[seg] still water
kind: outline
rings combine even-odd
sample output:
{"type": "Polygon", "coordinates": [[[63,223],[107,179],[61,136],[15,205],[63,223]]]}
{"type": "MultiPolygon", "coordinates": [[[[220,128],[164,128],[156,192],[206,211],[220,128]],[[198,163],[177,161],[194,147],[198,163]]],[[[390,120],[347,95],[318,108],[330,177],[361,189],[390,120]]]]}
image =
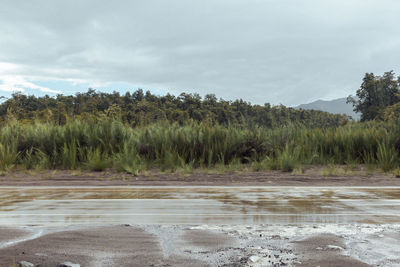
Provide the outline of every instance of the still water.
{"type": "Polygon", "coordinates": [[[0,187],[0,225],[6,226],[23,225],[46,225],[95,224],[265,224],[269,223],[290,224],[325,223],[400,223],[400,187],[245,187],[202,187],[197,187],[37,187],[0,187]]]}

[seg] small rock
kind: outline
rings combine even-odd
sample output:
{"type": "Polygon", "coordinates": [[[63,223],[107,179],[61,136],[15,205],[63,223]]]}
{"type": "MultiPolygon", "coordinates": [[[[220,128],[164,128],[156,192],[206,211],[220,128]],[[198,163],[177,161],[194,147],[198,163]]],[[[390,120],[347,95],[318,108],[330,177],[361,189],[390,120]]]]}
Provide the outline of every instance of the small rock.
{"type": "Polygon", "coordinates": [[[322,250],[324,249],[320,247],[318,247],[314,249],[318,250],[322,250]]]}
{"type": "Polygon", "coordinates": [[[36,266],[32,263],[25,261],[21,261],[19,262],[18,263],[18,267],[33,267],[36,266]]]}
{"type": "Polygon", "coordinates": [[[327,247],[328,249],[337,250],[345,250],[343,248],[339,246],[329,245],[327,247]]]}
{"type": "Polygon", "coordinates": [[[260,257],[259,257],[255,255],[252,256],[251,257],[250,255],[249,260],[254,263],[260,260],[260,257]]]}
{"type": "Polygon", "coordinates": [[[65,263],[61,263],[60,262],[59,267],[80,267],[80,264],[77,264],[69,262],[63,262],[65,263]]]}
{"type": "Polygon", "coordinates": [[[385,236],[381,234],[379,235],[378,236],[378,237],[383,238],[385,236]]]}

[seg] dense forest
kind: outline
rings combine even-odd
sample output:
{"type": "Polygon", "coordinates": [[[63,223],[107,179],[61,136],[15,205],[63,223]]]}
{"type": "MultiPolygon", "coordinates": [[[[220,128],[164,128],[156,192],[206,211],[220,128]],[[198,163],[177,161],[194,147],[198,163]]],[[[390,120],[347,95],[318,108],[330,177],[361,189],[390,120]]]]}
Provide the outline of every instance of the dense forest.
{"type": "Polygon", "coordinates": [[[318,111],[298,110],[282,106],[254,105],[241,100],[231,101],[219,100],[213,95],[208,95],[203,98],[195,94],[182,94],[177,97],[171,95],[159,96],[140,90],[122,96],[118,93],[101,93],[91,89],[85,93],[79,93],[74,96],[40,97],[15,94],[0,105],[0,172],[16,169],[88,169],[98,171],[108,169],[135,174],[148,169],[192,171],[197,168],[215,168],[219,166],[249,166],[253,171],[276,170],[290,171],[299,166],[320,164],[327,165],[343,164],[354,166],[362,163],[370,169],[380,168],[386,172],[394,170],[399,174],[400,130],[400,100],[399,91],[400,79],[395,77],[393,72],[387,72],[381,77],[367,72],[355,97],[348,98],[355,110],[362,113],[361,122],[355,122],[345,116],[318,111]]]}
{"type": "Polygon", "coordinates": [[[298,110],[284,106],[258,105],[253,105],[242,100],[228,101],[217,99],[215,95],[207,95],[203,98],[196,94],[181,94],[177,97],[169,94],[165,96],[156,96],[148,91],[145,93],[140,89],[132,93],[128,92],[122,96],[118,92],[110,93],[103,93],[90,89],[84,93],[79,93],[74,96],[67,96],[59,95],[55,98],[47,96],[41,97],[29,96],[22,94],[14,94],[0,105],[0,119],[4,122],[12,118],[22,122],[38,121],[43,122],[51,122],[61,125],[72,119],[117,118],[133,127],[146,125],[158,122],[176,122],[180,124],[190,121],[224,125],[255,125],[269,127],[276,127],[293,123],[300,123],[309,127],[334,127],[345,124],[350,120],[346,115],[332,114],[326,112],[310,110],[298,110]]]}

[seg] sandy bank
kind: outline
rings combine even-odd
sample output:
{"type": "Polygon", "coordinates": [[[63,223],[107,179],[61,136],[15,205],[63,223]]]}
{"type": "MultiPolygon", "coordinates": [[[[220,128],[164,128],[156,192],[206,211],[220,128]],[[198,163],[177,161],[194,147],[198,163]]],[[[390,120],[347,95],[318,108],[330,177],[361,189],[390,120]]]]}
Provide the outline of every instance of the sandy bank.
{"type": "MultiPolygon", "coordinates": [[[[196,226],[126,225],[93,227],[73,226],[61,228],[50,228],[30,227],[29,231],[42,231],[43,235],[34,239],[16,243],[0,249],[0,258],[1,266],[10,266],[14,263],[23,260],[44,266],[56,266],[59,262],[68,261],[79,263],[83,266],[196,266],[359,266],[399,266],[400,262],[400,225],[342,225],[328,224],[299,226],[283,225],[246,225],[236,226],[208,225],[196,226]]],[[[9,238],[18,238],[20,229],[15,229],[15,237],[9,234],[7,238],[3,238],[3,244],[9,238]]],[[[4,237],[5,228],[0,228],[0,235],[4,237]]]]}

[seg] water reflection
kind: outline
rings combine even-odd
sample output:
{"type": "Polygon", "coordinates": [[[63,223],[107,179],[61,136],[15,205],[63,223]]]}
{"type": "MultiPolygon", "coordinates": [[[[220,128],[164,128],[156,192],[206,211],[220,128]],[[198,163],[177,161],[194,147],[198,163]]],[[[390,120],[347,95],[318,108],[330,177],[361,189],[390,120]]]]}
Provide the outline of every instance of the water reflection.
{"type": "Polygon", "coordinates": [[[119,187],[49,188],[5,188],[0,188],[0,225],[18,225],[37,224],[41,225],[56,224],[111,224],[120,223],[143,224],[177,224],[181,223],[196,224],[245,224],[278,223],[300,224],[309,223],[400,223],[400,188],[315,188],[297,187],[293,188],[275,187],[164,187],[119,187]]]}

